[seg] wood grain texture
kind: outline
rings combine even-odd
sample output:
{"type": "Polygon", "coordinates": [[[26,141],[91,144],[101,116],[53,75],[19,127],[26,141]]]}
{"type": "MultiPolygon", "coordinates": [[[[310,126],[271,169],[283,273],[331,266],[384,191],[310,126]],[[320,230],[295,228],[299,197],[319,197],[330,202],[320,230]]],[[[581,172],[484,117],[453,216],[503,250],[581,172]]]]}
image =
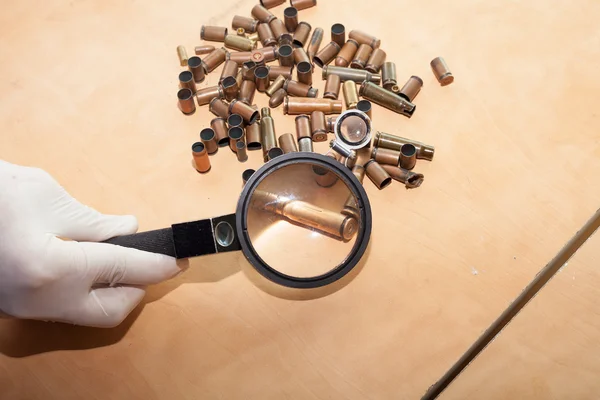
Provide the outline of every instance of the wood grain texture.
{"type": "MultiPolygon", "coordinates": [[[[415,101],[417,109],[411,120],[375,106],[373,114],[375,128],[436,145],[434,162],[418,162],[416,170],[425,174],[423,186],[410,192],[397,183],[379,192],[367,179],[365,185],[373,207],[373,237],[363,268],[349,284],[329,295],[299,302],[286,293],[273,293],[256,286],[241,255],[231,254],[195,259],[186,274],[150,289],[144,304],[122,326],[110,331],[26,321],[0,321],[0,392],[2,399],[243,399],[418,399],[469,346],[598,207],[600,163],[598,105],[600,98],[598,21],[600,5],[592,1],[569,3],[479,1],[419,2],[372,0],[367,13],[360,1],[320,1],[317,7],[301,11],[299,18],[326,30],[337,22],[378,35],[389,60],[397,62],[399,82],[418,74],[425,84],[415,101]],[[456,78],[451,86],[440,88],[428,66],[435,56],[444,56],[456,78]]],[[[142,230],[160,228],[172,223],[232,212],[241,189],[241,171],[262,165],[256,151],[244,165],[224,150],[212,157],[213,171],[200,177],[191,167],[190,147],[213,116],[204,108],[185,118],[176,107],[178,64],[176,46],[183,43],[192,55],[202,24],[230,26],[233,14],[248,15],[255,1],[192,2],[57,0],[40,3],[28,0],[5,5],[0,21],[1,41],[0,158],[14,163],[39,166],[54,175],[77,199],[105,213],[136,214],[142,230]]],[[[535,301],[567,297],[582,300],[581,312],[595,319],[591,295],[581,294],[582,287],[556,287],[535,301]]],[[[572,389],[568,398],[590,398],[585,374],[572,372],[578,359],[567,358],[563,373],[572,389]]],[[[546,399],[545,392],[535,393],[525,385],[497,387],[494,396],[546,399]]],[[[485,376],[465,376],[457,398],[478,392],[485,376]]],[[[596,322],[582,323],[577,333],[563,327],[565,335],[581,335],[592,341],[600,336],[596,322]]],[[[281,107],[273,112],[278,134],[294,131],[293,117],[283,116],[281,107]]],[[[550,378],[532,365],[522,373],[548,387],[550,378]]],[[[218,78],[219,68],[201,86],[213,85],[218,78]]],[[[588,352],[589,372],[599,368],[588,352]]],[[[316,70],[314,81],[322,94],[323,84],[316,70]]],[[[547,346],[566,346],[546,336],[547,346]]],[[[257,94],[257,105],[266,106],[266,96],[257,94]]],[[[590,284],[598,282],[589,262],[590,284]]],[[[590,259],[598,258],[598,251],[589,245],[590,259]]],[[[531,351],[532,342],[524,342],[522,352],[531,351]]],[[[540,351],[534,353],[539,362],[547,357],[540,351]]],[[[272,10],[281,18],[284,5],[272,10]]]]}

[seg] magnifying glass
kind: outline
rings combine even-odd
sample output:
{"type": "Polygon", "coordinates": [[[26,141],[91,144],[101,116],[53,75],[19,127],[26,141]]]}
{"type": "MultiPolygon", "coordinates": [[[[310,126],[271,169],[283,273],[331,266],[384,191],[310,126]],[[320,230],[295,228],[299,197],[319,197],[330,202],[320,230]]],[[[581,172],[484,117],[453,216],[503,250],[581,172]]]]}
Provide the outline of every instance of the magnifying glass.
{"type": "Polygon", "coordinates": [[[108,243],[167,255],[181,259],[241,250],[248,261],[265,278],[280,285],[295,288],[315,288],[330,284],[340,279],[355,267],[365,252],[370,238],[372,221],[370,204],[363,186],[348,168],[332,157],[306,152],[294,152],[277,157],[267,162],[248,179],[239,198],[235,213],[201,220],[174,224],[168,228],[115,237],[106,241],[108,243]],[[330,185],[322,185],[323,173],[335,176],[335,182],[330,185]]]}

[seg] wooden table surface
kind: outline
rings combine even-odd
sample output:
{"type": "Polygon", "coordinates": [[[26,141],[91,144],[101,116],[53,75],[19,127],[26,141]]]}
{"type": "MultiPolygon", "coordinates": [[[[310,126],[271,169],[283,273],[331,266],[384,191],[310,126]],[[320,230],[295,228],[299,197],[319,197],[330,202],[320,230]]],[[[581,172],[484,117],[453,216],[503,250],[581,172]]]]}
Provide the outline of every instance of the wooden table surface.
{"type": "MultiPolygon", "coordinates": [[[[253,278],[241,253],[194,258],[188,271],[173,280],[151,288],[143,304],[119,328],[102,330],[31,321],[0,321],[0,399],[417,399],[445,372],[600,205],[600,147],[599,143],[600,65],[600,3],[591,1],[549,3],[539,0],[524,2],[486,1],[320,1],[317,7],[299,12],[301,19],[326,30],[335,22],[379,36],[390,61],[397,63],[399,82],[418,74],[424,81],[414,116],[409,119],[379,107],[374,110],[374,128],[426,142],[437,147],[433,162],[419,161],[415,169],[425,175],[424,185],[410,192],[396,182],[380,192],[369,180],[364,181],[373,209],[373,235],[362,268],[346,283],[313,298],[262,285],[253,278]],[[430,71],[429,60],[443,55],[455,76],[454,84],[441,88],[430,71]]],[[[192,1],[34,1],[7,2],[0,17],[0,92],[0,158],[18,164],[38,166],[50,172],[77,199],[105,213],[136,214],[142,231],[233,211],[241,188],[241,171],[261,165],[259,152],[252,152],[248,163],[238,163],[230,152],[221,151],[212,158],[212,172],[201,176],[190,167],[190,147],[212,116],[206,106],[187,118],[176,107],[178,64],[175,48],[182,43],[192,55],[202,24],[230,26],[233,14],[248,15],[256,0],[192,1]]],[[[447,399],[593,399],[600,389],[600,314],[597,310],[599,243],[595,236],[440,398],[447,399]]],[[[283,115],[281,107],[273,112],[278,133],[293,132],[293,117],[283,115]]],[[[213,85],[220,72],[213,72],[202,86],[213,85]]],[[[267,97],[257,93],[256,104],[264,107],[267,97]]],[[[285,5],[271,10],[280,18],[285,5]]],[[[324,87],[316,70],[315,87],[324,87]]]]}

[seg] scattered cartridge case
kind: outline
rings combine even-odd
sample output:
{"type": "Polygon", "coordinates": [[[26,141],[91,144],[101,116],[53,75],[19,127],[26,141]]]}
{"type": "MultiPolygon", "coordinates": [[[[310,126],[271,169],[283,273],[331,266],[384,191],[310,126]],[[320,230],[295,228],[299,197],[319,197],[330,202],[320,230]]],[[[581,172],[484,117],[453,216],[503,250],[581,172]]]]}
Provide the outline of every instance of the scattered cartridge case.
{"type": "Polygon", "coordinates": [[[256,59],[256,54],[254,53],[259,53],[263,55],[262,62],[264,63],[268,63],[277,59],[277,52],[275,47],[262,47],[264,48],[256,49],[253,53],[252,58],[255,62],[259,63],[256,59]]]}
{"type": "Polygon", "coordinates": [[[194,81],[197,83],[203,82],[205,78],[205,74],[203,66],[202,66],[200,57],[195,56],[188,58],[188,69],[192,72],[194,81]]]}
{"type": "Polygon", "coordinates": [[[209,106],[209,111],[213,113],[215,115],[226,119],[229,115],[229,106],[224,101],[219,98],[215,98],[210,101],[209,106]]]}
{"type": "MultiPolygon", "coordinates": [[[[230,34],[226,36],[224,41],[225,47],[241,51],[250,51],[256,48],[256,42],[253,41],[245,37],[239,36],[236,34],[230,34]]],[[[259,28],[260,30],[260,25],[259,28]]]]}
{"type": "Polygon", "coordinates": [[[222,82],[227,76],[235,77],[237,76],[238,68],[238,64],[234,61],[230,60],[226,60],[224,64],[219,80],[219,82],[222,82]]]}
{"type": "Polygon", "coordinates": [[[328,76],[325,85],[323,97],[326,98],[336,100],[338,99],[339,93],[341,86],[341,81],[338,75],[333,74],[328,76]]]}
{"type": "MultiPolygon", "coordinates": [[[[327,168],[322,167],[314,165],[312,169],[315,175],[315,180],[318,185],[325,188],[332,187],[339,180],[339,176],[335,173],[327,168]]],[[[330,151],[325,155],[330,157],[338,161],[338,155],[330,151]]]]}
{"type": "Polygon", "coordinates": [[[268,9],[263,6],[259,4],[257,4],[252,8],[251,13],[252,16],[261,23],[268,24],[271,20],[276,18],[274,14],[269,11],[268,9]]]}
{"type": "Polygon", "coordinates": [[[287,30],[283,21],[275,17],[269,24],[269,26],[278,44],[292,44],[293,37],[287,30]]]}
{"type": "Polygon", "coordinates": [[[422,79],[417,76],[411,76],[404,86],[399,90],[399,96],[400,96],[411,103],[421,89],[423,85],[422,79]]]}
{"type": "Polygon", "coordinates": [[[393,150],[384,148],[374,147],[371,154],[371,158],[378,162],[380,164],[384,164],[397,166],[400,161],[400,151],[393,150]]]}
{"type": "Polygon", "coordinates": [[[309,59],[312,60],[319,50],[324,34],[324,29],[317,27],[319,28],[315,28],[312,34],[306,51],[309,59]]]}
{"type": "Polygon", "coordinates": [[[247,149],[246,145],[247,144],[242,141],[237,141],[236,144],[236,148],[237,158],[239,162],[243,162],[247,161],[248,158],[247,153],[247,149]]]}
{"type": "Polygon", "coordinates": [[[369,46],[374,49],[379,48],[381,43],[380,39],[377,38],[369,34],[359,30],[352,30],[349,34],[349,38],[353,39],[360,44],[365,44],[369,46]]]}
{"type": "Polygon", "coordinates": [[[300,153],[301,152],[314,152],[312,139],[310,137],[308,138],[305,137],[298,140],[298,145],[300,153]]]}
{"type": "Polygon", "coordinates": [[[293,134],[289,133],[285,133],[279,137],[279,147],[283,150],[284,154],[285,154],[298,151],[297,143],[296,139],[293,134]]]}
{"type": "Polygon", "coordinates": [[[269,66],[260,66],[255,69],[254,73],[255,77],[256,89],[260,92],[265,92],[268,87],[270,82],[269,77],[269,66]]]}
{"type": "Polygon", "coordinates": [[[219,117],[211,120],[210,124],[215,133],[216,137],[217,145],[221,147],[227,146],[229,142],[228,133],[228,129],[226,123],[226,118],[219,117]]]}
{"type": "Polygon", "coordinates": [[[247,169],[243,171],[242,176],[243,183],[246,184],[247,182],[256,171],[253,169],[247,169]]]}
{"type": "Polygon", "coordinates": [[[255,122],[259,117],[259,112],[253,108],[249,105],[242,102],[238,100],[233,100],[229,106],[229,111],[232,113],[236,113],[242,116],[244,120],[247,124],[251,124],[255,122]]]}
{"type": "Polygon", "coordinates": [[[238,85],[238,88],[239,86],[241,91],[241,87],[243,80],[243,75],[241,69],[239,69],[237,73],[236,78],[235,78],[238,85]]]}
{"type": "Polygon", "coordinates": [[[324,113],[320,111],[315,111],[311,113],[310,121],[311,127],[311,135],[313,142],[321,142],[327,140],[327,134],[326,123],[325,118],[326,118],[324,113]]]}
{"type": "Polygon", "coordinates": [[[220,65],[225,62],[229,54],[229,52],[223,47],[216,49],[211,53],[206,56],[202,61],[204,68],[206,73],[210,73],[220,65]]]}
{"type": "Polygon", "coordinates": [[[221,87],[219,85],[215,86],[208,87],[198,90],[195,94],[198,105],[201,106],[209,104],[212,99],[216,98],[220,98],[225,97],[221,87]]]}
{"type": "Polygon", "coordinates": [[[284,23],[286,27],[289,32],[294,33],[298,24],[298,11],[296,8],[292,7],[288,7],[284,9],[284,23]]]}
{"type": "Polygon", "coordinates": [[[405,184],[405,187],[409,189],[419,187],[423,183],[424,179],[424,175],[420,173],[413,172],[396,166],[388,165],[382,165],[382,168],[395,180],[405,184]]]}
{"type": "Polygon", "coordinates": [[[216,134],[212,128],[203,128],[200,133],[200,138],[205,147],[208,154],[215,154],[218,150],[218,146],[216,138],[216,134]]]}
{"type": "Polygon", "coordinates": [[[286,0],[260,0],[261,5],[266,8],[268,9],[276,7],[284,3],[285,3],[286,0]]]}
{"type": "Polygon", "coordinates": [[[262,148],[261,133],[261,127],[259,122],[255,122],[246,126],[246,135],[247,149],[251,151],[254,150],[258,150],[262,148]]]}
{"type": "Polygon", "coordinates": [[[297,116],[295,119],[296,135],[298,140],[303,138],[307,138],[311,139],[311,133],[310,120],[308,115],[305,114],[297,116]]]}
{"type": "Polygon", "coordinates": [[[238,96],[239,88],[239,87],[235,78],[231,76],[227,76],[223,81],[222,84],[224,96],[227,101],[230,101],[234,99],[238,96]]]}
{"type": "Polygon", "coordinates": [[[335,128],[336,120],[337,122],[337,117],[333,116],[335,117],[326,117],[326,128],[328,133],[333,133],[335,128]]]}
{"type": "Polygon", "coordinates": [[[248,51],[244,51],[242,52],[234,52],[230,53],[228,60],[229,61],[235,62],[238,66],[243,64],[244,63],[249,61],[252,60],[252,52],[248,51]]]}
{"type": "Polygon", "coordinates": [[[215,50],[215,47],[211,45],[202,45],[200,46],[195,46],[194,50],[196,55],[201,55],[208,54],[215,50]]]}
{"type": "Polygon", "coordinates": [[[231,113],[227,119],[227,124],[229,129],[233,128],[234,127],[238,127],[243,128],[244,126],[244,121],[241,115],[235,113],[231,113]]]}
{"type": "Polygon", "coordinates": [[[296,67],[297,74],[297,78],[299,82],[310,86],[312,85],[312,77],[313,67],[311,63],[305,61],[301,61],[296,67]]]}
{"type": "Polygon", "coordinates": [[[297,26],[293,36],[293,45],[300,48],[303,48],[309,37],[312,27],[309,23],[302,21],[297,26]]]}
{"type": "Polygon", "coordinates": [[[255,94],[256,86],[254,81],[242,80],[242,81],[238,95],[238,100],[248,105],[252,105],[255,94]]]}
{"type": "Polygon", "coordinates": [[[280,88],[273,94],[269,100],[269,107],[274,108],[276,108],[283,103],[285,96],[286,98],[287,92],[282,88],[280,88]]]}
{"type": "Polygon", "coordinates": [[[286,80],[282,75],[279,75],[270,85],[266,90],[265,93],[270,97],[272,97],[274,93],[283,87],[286,80]]]}
{"type": "Polygon", "coordinates": [[[357,83],[361,83],[365,81],[371,82],[378,85],[381,81],[381,75],[377,74],[373,74],[365,70],[353,69],[354,68],[341,67],[328,65],[323,67],[322,72],[322,79],[326,79],[329,74],[334,74],[339,75],[342,82],[346,81],[351,80],[357,83]]]}
{"type": "Polygon", "coordinates": [[[346,36],[345,27],[342,23],[337,23],[332,25],[331,30],[331,41],[336,42],[340,48],[343,47],[346,41],[346,36]]]}
{"type": "Polygon", "coordinates": [[[356,109],[363,112],[364,113],[371,119],[372,119],[372,105],[370,101],[366,100],[360,100],[356,105],[356,109]]]}
{"type": "Polygon", "coordinates": [[[280,66],[284,66],[289,67],[294,65],[293,49],[292,46],[288,45],[281,45],[277,50],[278,58],[280,66]]]}
{"type": "Polygon", "coordinates": [[[382,132],[377,132],[374,137],[373,146],[378,147],[382,147],[400,151],[404,144],[410,144],[414,145],[417,151],[417,159],[424,159],[430,161],[433,159],[435,150],[434,146],[428,145],[421,142],[386,133],[382,132]]]}
{"type": "Polygon", "coordinates": [[[207,172],[211,169],[211,165],[208,153],[205,146],[202,142],[197,142],[192,145],[192,153],[194,165],[195,169],[199,172],[203,173],[207,172]]]}
{"type": "Polygon", "coordinates": [[[321,68],[326,65],[330,63],[336,57],[339,52],[341,48],[337,43],[332,41],[320,50],[313,58],[314,63],[321,68]]]}
{"type": "Polygon", "coordinates": [[[278,147],[272,147],[267,153],[267,161],[273,160],[275,158],[284,154],[282,149],[278,147]]]}
{"type": "Polygon", "coordinates": [[[400,90],[400,87],[398,85],[394,85],[393,87],[392,85],[391,91],[395,94],[399,94],[400,90]]]}
{"type": "Polygon", "coordinates": [[[184,46],[180,45],[181,46],[177,46],[177,52],[180,63],[180,66],[185,66],[187,65],[188,57],[187,52],[184,46]]]}
{"type": "Polygon", "coordinates": [[[318,98],[294,97],[287,96],[284,100],[283,107],[284,114],[291,115],[307,114],[316,111],[321,111],[327,114],[340,114],[343,108],[341,100],[335,100],[318,98]]]}
{"type": "Polygon", "coordinates": [[[257,66],[255,62],[250,60],[244,62],[241,67],[242,75],[243,80],[249,80],[254,81],[254,70],[257,66]]]}
{"type": "Polygon", "coordinates": [[[228,30],[226,27],[212,26],[208,26],[202,25],[200,36],[202,40],[218,42],[223,42],[228,34],[228,30]]]}
{"type": "Polygon", "coordinates": [[[453,74],[451,72],[444,58],[440,57],[437,57],[431,61],[430,65],[435,76],[438,81],[441,85],[441,86],[445,86],[451,84],[454,80],[453,74]]]}
{"type": "Polygon", "coordinates": [[[267,161],[268,159],[268,154],[269,150],[277,146],[277,141],[274,122],[268,107],[262,107],[261,112],[262,116],[260,121],[261,131],[261,140],[264,160],[267,161]]]}
{"type": "Polygon", "coordinates": [[[196,87],[193,74],[191,71],[182,71],[179,75],[179,87],[182,88],[187,88],[191,90],[193,95],[197,91],[196,87]]]}
{"type": "Polygon", "coordinates": [[[300,47],[296,47],[298,48],[295,48],[293,53],[294,59],[295,64],[298,64],[302,62],[310,62],[308,55],[304,49],[300,47]]]}
{"type": "Polygon", "coordinates": [[[229,146],[232,151],[235,152],[237,151],[237,142],[242,141],[243,143],[244,130],[240,127],[231,127],[233,128],[229,128],[228,132],[229,142],[229,146]]]}
{"type": "Polygon", "coordinates": [[[292,80],[288,79],[283,83],[283,88],[290,96],[305,97],[316,98],[318,94],[318,89],[314,88],[302,83],[292,80]]]}
{"type": "Polygon", "coordinates": [[[389,174],[382,167],[377,161],[373,160],[369,160],[364,166],[366,171],[366,174],[369,178],[375,185],[380,190],[386,187],[390,184],[392,180],[389,174]]]}
{"type": "Polygon", "coordinates": [[[301,10],[309,8],[316,6],[317,2],[317,0],[290,0],[291,6],[297,9],[297,10],[301,10]]]}
{"type": "Polygon", "coordinates": [[[237,28],[235,31],[238,36],[241,36],[246,37],[246,33],[245,29],[240,27],[241,28],[237,28]]]}
{"type": "Polygon", "coordinates": [[[416,164],[417,158],[417,152],[416,148],[413,144],[407,143],[402,146],[400,152],[400,157],[398,166],[404,169],[408,170],[412,170],[416,164]]]}
{"type": "Polygon", "coordinates": [[[382,85],[386,90],[391,90],[392,86],[397,85],[396,66],[394,62],[390,62],[388,61],[383,64],[381,73],[382,77],[382,85]]]}
{"type": "Polygon", "coordinates": [[[364,167],[360,165],[356,165],[352,168],[352,172],[361,184],[362,182],[363,184],[365,173],[366,172],[364,167]]]}
{"type": "Polygon", "coordinates": [[[274,80],[280,75],[287,79],[291,79],[292,77],[292,72],[293,68],[292,66],[288,67],[282,66],[269,66],[269,80],[273,81],[274,80]]]}
{"type": "Polygon", "coordinates": [[[348,39],[341,48],[335,60],[335,65],[339,67],[347,67],[354,58],[354,57],[359,47],[359,43],[352,39],[348,39]]]}
{"type": "Polygon", "coordinates": [[[351,80],[343,82],[343,92],[345,103],[347,109],[355,109],[359,100],[358,95],[358,90],[355,82],[351,80]]]}
{"type": "Polygon", "coordinates": [[[178,101],[178,106],[180,110],[183,114],[189,115],[193,114],[196,110],[195,101],[194,103],[193,95],[192,91],[188,88],[180,88],[177,93],[178,101]]]}
{"type": "Polygon", "coordinates": [[[232,28],[237,30],[238,28],[242,28],[248,33],[252,33],[256,32],[257,26],[258,28],[259,21],[253,18],[236,15],[232,21],[232,28]]]}
{"type": "Polygon", "coordinates": [[[414,104],[371,82],[364,81],[361,85],[359,92],[360,96],[372,102],[395,112],[401,114],[410,118],[413,114],[416,108],[414,104]]]}
{"type": "Polygon", "coordinates": [[[250,59],[255,62],[257,66],[265,65],[265,62],[263,53],[255,49],[251,52],[250,59]]]}
{"type": "MultiPolygon", "coordinates": [[[[257,30],[261,42],[264,47],[273,46],[278,43],[275,37],[273,32],[270,27],[269,24],[264,23],[260,23],[257,30]]],[[[275,20],[274,18],[272,21],[275,20]]]]}
{"type": "Polygon", "coordinates": [[[372,73],[378,73],[386,59],[386,53],[380,48],[376,48],[378,49],[373,50],[366,64],[365,69],[372,73]]]}
{"type": "Polygon", "coordinates": [[[253,32],[246,35],[248,38],[249,39],[255,42],[258,42],[260,40],[259,36],[257,32],[253,32]]]}
{"type": "Polygon", "coordinates": [[[361,44],[358,49],[354,56],[354,58],[351,63],[349,67],[356,69],[365,69],[366,64],[373,50],[370,46],[365,44],[361,44]]]}

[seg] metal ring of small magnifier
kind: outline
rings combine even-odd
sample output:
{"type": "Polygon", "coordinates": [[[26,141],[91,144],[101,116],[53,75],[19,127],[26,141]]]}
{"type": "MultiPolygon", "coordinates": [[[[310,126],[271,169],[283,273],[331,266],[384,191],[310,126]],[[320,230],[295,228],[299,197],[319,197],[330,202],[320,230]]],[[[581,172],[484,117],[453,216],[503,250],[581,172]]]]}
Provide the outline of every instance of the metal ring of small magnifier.
{"type": "Polygon", "coordinates": [[[371,140],[371,120],[367,114],[359,110],[351,109],[342,113],[337,119],[334,126],[334,133],[337,141],[342,144],[347,148],[351,150],[361,149],[369,144],[371,140]]]}
{"type": "Polygon", "coordinates": [[[372,221],[370,204],[364,188],[350,170],[335,159],[317,153],[294,152],[277,157],[266,163],[248,179],[239,198],[235,213],[207,219],[174,224],[167,228],[111,238],[106,243],[167,255],[180,259],[241,250],[254,269],[264,277],[280,285],[295,288],[315,288],[330,284],[340,279],[356,266],[364,254],[370,238],[372,221]],[[339,238],[331,238],[325,233],[326,222],[320,227],[307,221],[311,214],[319,219],[324,215],[334,216],[328,221],[334,221],[333,228],[339,228],[339,238]],[[283,272],[291,262],[287,250],[293,251],[295,247],[302,252],[298,254],[300,272],[293,275],[283,272]],[[301,256],[313,258],[332,268],[312,275],[303,275],[311,266],[309,261],[304,261],[301,256]],[[295,235],[285,239],[285,232],[301,233],[300,240],[316,240],[313,246],[298,247],[295,235]],[[276,204],[264,203],[265,195],[286,200],[276,204]],[[281,247],[285,249],[275,263],[268,251],[277,251],[281,247]],[[261,223],[275,221],[267,230],[261,230],[256,221],[261,223]],[[309,177],[313,181],[298,184],[292,182],[309,177]],[[322,204],[318,201],[334,202],[334,206],[322,204]],[[261,235],[263,231],[269,234],[267,240],[261,235]],[[335,254],[335,246],[344,250],[335,254]],[[255,204],[267,204],[262,209],[255,204]],[[306,192],[313,193],[313,198],[309,197],[306,192]],[[316,247],[325,253],[317,253],[316,247]],[[338,197],[333,196],[337,188],[338,197]],[[277,213],[270,209],[277,207],[277,213]],[[253,225],[248,224],[250,216],[253,225]],[[282,233],[281,227],[288,229],[282,233]],[[298,222],[306,224],[299,227],[298,222]],[[292,199],[286,199],[291,193],[292,199]]]}

